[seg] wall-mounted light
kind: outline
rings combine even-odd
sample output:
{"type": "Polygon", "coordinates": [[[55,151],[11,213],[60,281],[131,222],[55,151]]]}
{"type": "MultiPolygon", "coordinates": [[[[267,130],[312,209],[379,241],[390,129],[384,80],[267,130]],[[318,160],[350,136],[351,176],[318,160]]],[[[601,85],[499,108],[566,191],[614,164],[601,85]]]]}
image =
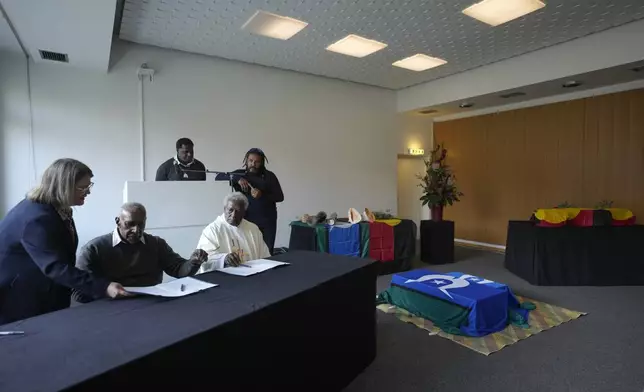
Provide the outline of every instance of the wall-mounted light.
{"type": "Polygon", "coordinates": [[[408,151],[409,154],[412,155],[424,155],[424,149],[418,148],[409,148],[408,151]]]}

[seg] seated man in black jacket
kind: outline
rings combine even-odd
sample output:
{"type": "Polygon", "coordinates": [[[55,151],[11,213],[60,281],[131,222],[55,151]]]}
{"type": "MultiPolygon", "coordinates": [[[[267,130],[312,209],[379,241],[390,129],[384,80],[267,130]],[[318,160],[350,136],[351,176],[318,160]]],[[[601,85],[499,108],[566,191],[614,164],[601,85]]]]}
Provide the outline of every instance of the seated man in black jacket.
{"type": "Polygon", "coordinates": [[[194,144],[189,138],[181,138],[176,143],[176,155],[160,165],[157,171],[155,181],[202,181],[206,180],[205,164],[194,158],[194,144]]]}
{"type": "MultiPolygon", "coordinates": [[[[127,203],[122,206],[120,215],[114,219],[117,226],[113,232],[93,239],[84,246],[76,262],[76,267],[108,280],[117,282],[125,286],[152,286],[162,282],[164,272],[171,276],[178,278],[195,275],[203,262],[207,261],[207,253],[199,248],[193,252],[189,261],[183,258],[173,251],[166,241],[161,238],[144,233],[146,221],[146,211],[144,206],[138,203],[127,203]]],[[[75,291],[72,297],[79,302],[90,302],[91,299],[75,291]]]]}

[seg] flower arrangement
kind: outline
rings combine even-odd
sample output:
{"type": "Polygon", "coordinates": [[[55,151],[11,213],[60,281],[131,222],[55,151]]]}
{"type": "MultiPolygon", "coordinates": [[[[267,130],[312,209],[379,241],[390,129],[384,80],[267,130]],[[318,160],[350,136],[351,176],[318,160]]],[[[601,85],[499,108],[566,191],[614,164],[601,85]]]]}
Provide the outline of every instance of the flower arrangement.
{"type": "Polygon", "coordinates": [[[423,206],[427,205],[433,210],[438,208],[442,213],[442,208],[448,205],[453,205],[454,202],[458,202],[463,193],[459,191],[456,185],[456,178],[450,168],[446,163],[447,151],[440,143],[432,152],[430,158],[424,160],[425,166],[425,172],[417,176],[421,181],[419,185],[423,190],[423,194],[420,199],[423,206]]]}

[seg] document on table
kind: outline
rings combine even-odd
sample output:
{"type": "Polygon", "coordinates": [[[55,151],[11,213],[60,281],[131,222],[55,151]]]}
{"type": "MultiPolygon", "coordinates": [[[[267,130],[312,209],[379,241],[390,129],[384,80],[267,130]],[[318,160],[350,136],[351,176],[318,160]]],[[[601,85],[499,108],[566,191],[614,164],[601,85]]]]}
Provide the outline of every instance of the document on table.
{"type": "Polygon", "coordinates": [[[290,263],[264,259],[259,259],[246,262],[242,266],[234,267],[226,267],[218,270],[218,271],[233,275],[242,276],[249,276],[274,268],[280,266],[287,265],[290,263]]]}
{"type": "Polygon", "coordinates": [[[154,286],[142,287],[124,287],[126,291],[133,293],[165,297],[181,297],[218,286],[217,284],[213,284],[189,277],[185,277],[168,282],[159,284],[154,286]]]}

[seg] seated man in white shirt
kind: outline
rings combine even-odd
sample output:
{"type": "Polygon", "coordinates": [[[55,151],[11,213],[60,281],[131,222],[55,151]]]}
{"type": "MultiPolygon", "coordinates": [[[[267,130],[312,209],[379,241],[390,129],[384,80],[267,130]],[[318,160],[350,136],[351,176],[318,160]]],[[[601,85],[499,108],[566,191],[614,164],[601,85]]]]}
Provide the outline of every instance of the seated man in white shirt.
{"type": "Polygon", "coordinates": [[[233,267],[238,266],[248,261],[264,258],[271,256],[269,250],[257,225],[248,221],[243,218],[248,206],[248,200],[245,195],[237,191],[227,196],[224,200],[224,212],[204,229],[196,248],[208,252],[208,260],[201,265],[199,273],[206,272],[227,267],[233,267]]]}

